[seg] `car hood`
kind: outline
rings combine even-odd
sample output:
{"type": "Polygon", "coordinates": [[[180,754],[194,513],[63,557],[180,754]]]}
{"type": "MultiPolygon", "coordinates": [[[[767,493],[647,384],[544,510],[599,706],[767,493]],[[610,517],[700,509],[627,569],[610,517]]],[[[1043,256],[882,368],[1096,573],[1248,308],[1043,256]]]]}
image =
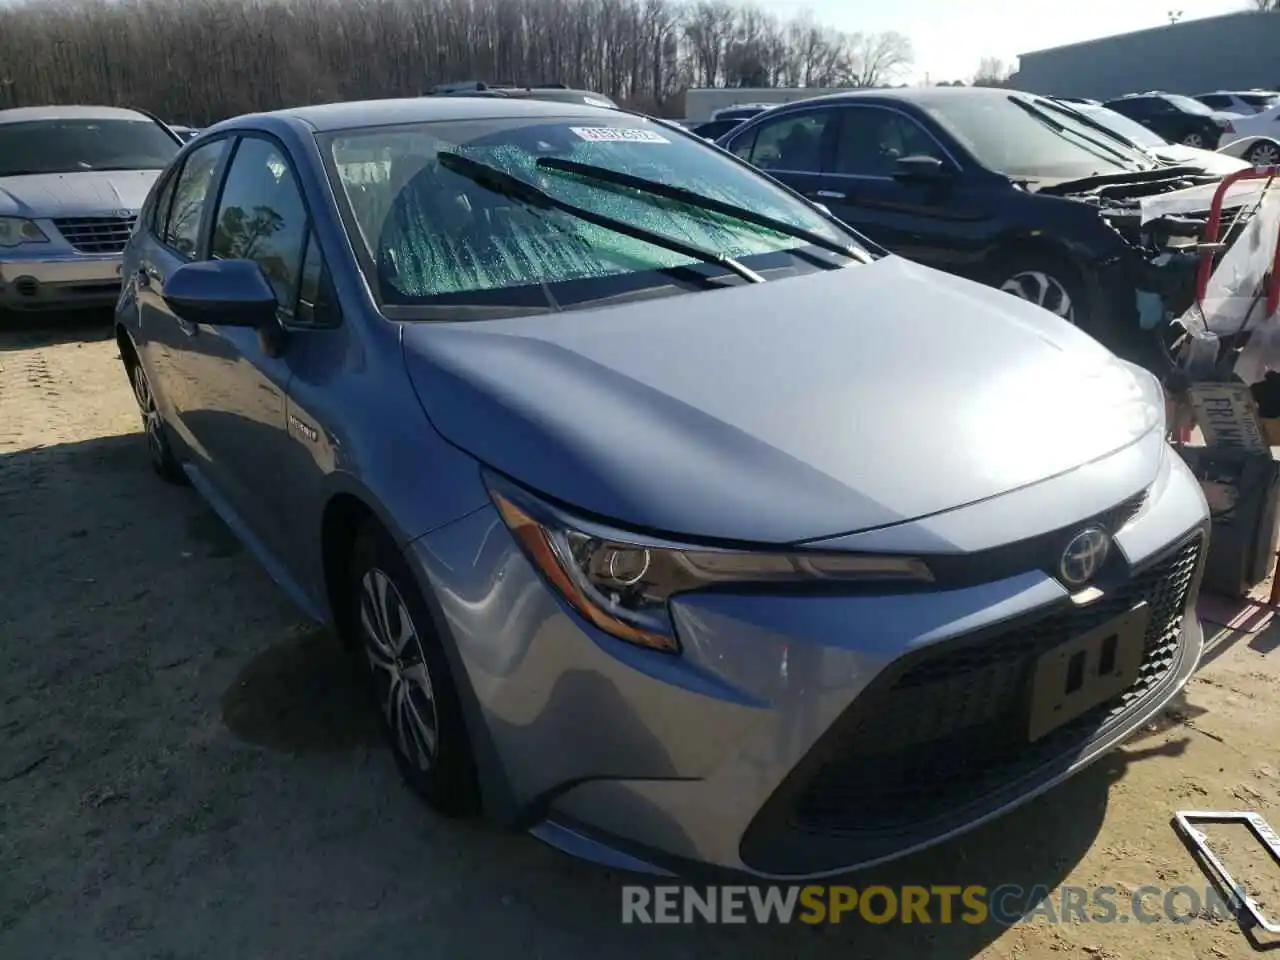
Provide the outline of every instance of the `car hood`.
{"type": "Polygon", "coordinates": [[[1097,342],[1049,313],[1007,294],[893,257],[872,264],[718,291],[519,319],[449,324],[405,324],[402,337],[408,371],[430,420],[445,438],[504,475],[579,511],[646,531],[710,540],[788,543],[893,524],[982,500],[1063,473],[1132,443],[1156,424],[1163,401],[1153,377],[1116,359],[1097,342]]]}
{"type": "Polygon", "coordinates": [[[0,177],[0,214],[33,218],[72,216],[132,216],[140,209],[151,187],[159,175],[160,170],[131,170],[127,171],[92,171],[0,177]]]}
{"type": "Polygon", "coordinates": [[[1225,176],[1243,169],[1249,169],[1251,165],[1241,159],[1218,152],[1176,144],[1171,144],[1150,150],[1160,159],[1178,165],[1192,165],[1204,169],[1207,173],[1217,176],[1225,176]]]}

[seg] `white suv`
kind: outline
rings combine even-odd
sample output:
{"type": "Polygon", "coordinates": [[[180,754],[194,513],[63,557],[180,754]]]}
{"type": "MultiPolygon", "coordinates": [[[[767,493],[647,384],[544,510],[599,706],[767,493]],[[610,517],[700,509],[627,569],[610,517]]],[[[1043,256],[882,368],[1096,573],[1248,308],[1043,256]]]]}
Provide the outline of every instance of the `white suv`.
{"type": "Polygon", "coordinates": [[[1215,110],[1247,116],[1267,109],[1280,101],[1280,93],[1273,91],[1258,91],[1223,91],[1197,95],[1193,98],[1215,110]]]}

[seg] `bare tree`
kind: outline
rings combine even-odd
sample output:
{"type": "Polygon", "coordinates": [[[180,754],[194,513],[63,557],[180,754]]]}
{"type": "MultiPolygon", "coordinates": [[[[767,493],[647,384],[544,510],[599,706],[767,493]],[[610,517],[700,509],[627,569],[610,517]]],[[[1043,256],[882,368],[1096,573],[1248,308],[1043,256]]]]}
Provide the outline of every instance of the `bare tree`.
{"type": "Polygon", "coordinates": [[[1002,60],[995,57],[983,57],[980,62],[977,70],[971,82],[971,86],[992,87],[1002,87],[1007,83],[1012,73],[1011,67],[1002,60]]]}
{"type": "Polygon", "coordinates": [[[1260,12],[1280,12],[1280,0],[1251,0],[1252,5],[1260,12]]]}
{"type": "Polygon", "coordinates": [[[720,82],[722,65],[735,29],[738,11],[726,0],[698,0],[688,15],[685,31],[692,47],[692,54],[698,78],[705,86],[716,86],[720,82]]]}
{"type": "Polygon", "coordinates": [[[804,15],[786,23],[758,8],[719,0],[189,0],[180,4],[167,0],[0,0],[0,107],[55,103],[116,103],[148,109],[172,121],[202,124],[233,114],[311,102],[421,94],[440,82],[477,79],[521,83],[562,82],[607,93],[627,105],[654,112],[679,101],[686,85],[876,85],[886,82],[910,62],[910,44],[900,35],[852,35],[833,30],[804,15]]]}
{"type": "Polygon", "coordinates": [[[861,87],[883,87],[894,81],[914,61],[911,41],[905,36],[894,31],[877,34],[854,34],[850,42],[850,57],[853,85],[861,87]]]}

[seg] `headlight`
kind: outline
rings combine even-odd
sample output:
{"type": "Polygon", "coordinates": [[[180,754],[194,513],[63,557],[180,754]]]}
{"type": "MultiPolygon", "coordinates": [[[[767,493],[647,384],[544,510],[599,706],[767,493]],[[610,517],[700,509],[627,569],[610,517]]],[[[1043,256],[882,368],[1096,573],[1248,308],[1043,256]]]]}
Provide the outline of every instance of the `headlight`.
{"type": "Polygon", "coordinates": [[[657,650],[675,653],[679,648],[667,604],[674,595],[716,584],[865,582],[884,581],[929,582],[934,578],[923,560],[899,556],[795,551],[780,553],[680,547],[574,528],[522,498],[521,506],[502,493],[490,490],[501,517],[546,579],[585,619],[614,637],[657,650]]]}
{"type": "Polygon", "coordinates": [[[48,238],[34,222],[26,219],[9,217],[0,217],[0,247],[13,247],[25,243],[32,243],[47,242],[48,238]]]}

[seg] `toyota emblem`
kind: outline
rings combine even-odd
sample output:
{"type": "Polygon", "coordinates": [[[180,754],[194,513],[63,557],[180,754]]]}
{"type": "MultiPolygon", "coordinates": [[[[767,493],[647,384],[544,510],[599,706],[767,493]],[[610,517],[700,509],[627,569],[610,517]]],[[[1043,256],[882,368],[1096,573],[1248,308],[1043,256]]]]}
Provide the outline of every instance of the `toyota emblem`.
{"type": "Polygon", "coordinates": [[[1075,535],[1063,551],[1059,566],[1060,577],[1065,584],[1072,587],[1082,586],[1089,581],[1099,572],[1106,560],[1110,549],[1110,536],[1102,529],[1096,526],[1086,528],[1075,535]]]}

